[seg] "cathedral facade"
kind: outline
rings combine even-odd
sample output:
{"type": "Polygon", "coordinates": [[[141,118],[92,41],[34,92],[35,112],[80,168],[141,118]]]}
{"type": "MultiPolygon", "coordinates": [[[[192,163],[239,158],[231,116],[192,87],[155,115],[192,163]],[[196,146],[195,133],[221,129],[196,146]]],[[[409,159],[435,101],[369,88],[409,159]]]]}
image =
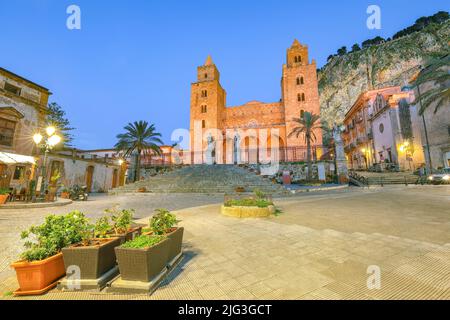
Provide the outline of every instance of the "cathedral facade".
{"type": "MultiPolygon", "coordinates": [[[[241,106],[226,106],[226,92],[220,83],[220,72],[209,55],[204,65],[198,67],[197,81],[191,85],[190,117],[190,147],[192,163],[196,164],[203,163],[263,163],[272,160],[285,162],[304,161],[306,157],[306,144],[304,136],[290,136],[291,131],[299,125],[292,119],[302,117],[305,111],[319,115],[320,109],[316,62],[309,60],[308,47],[295,40],[291,47],[287,49],[286,62],[282,68],[281,91],[281,99],[277,102],[268,103],[257,101],[251,101],[241,106]]],[[[313,143],[313,158],[320,158],[322,141],[322,135],[321,130],[315,130],[316,139],[313,143]]]]}

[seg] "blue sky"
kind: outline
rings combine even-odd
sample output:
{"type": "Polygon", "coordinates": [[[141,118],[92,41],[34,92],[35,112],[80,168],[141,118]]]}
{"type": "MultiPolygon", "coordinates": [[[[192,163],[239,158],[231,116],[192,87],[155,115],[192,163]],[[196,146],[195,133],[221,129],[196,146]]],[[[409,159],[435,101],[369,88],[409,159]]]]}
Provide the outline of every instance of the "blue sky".
{"type": "Polygon", "coordinates": [[[63,106],[76,131],[75,145],[82,149],[108,148],[114,145],[117,135],[128,122],[142,119],[156,124],[167,144],[173,129],[189,127],[190,83],[196,80],[196,66],[203,64],[209,53],[221,72],[221,82],[228,95],[228,105],[239,105],[251,100],[271,102],[280,100],[280,78],[286,50],[295,38],[309,46],[311,55],[322,67],[328,56],[343,45],[351,46],[378,35],[389,37],[399,30],[412,24],[418,17],[449,9],[447,0],[409,0],[275,1],[195,0],[191,1],[153,0],[114,1],[96,0],[0,0],[0,19],[3,27],[0,66],[19,74],[50,89],[53,93],[51,100],[63,106]],[[82,14],[82,30],[71,30],[66,29],[66,8],[73,3],[80,6],[82,14]],[[382,30],[369,30],[366,26],[366,8],[372,4],[379,5],[382,13],[382,30]]]}

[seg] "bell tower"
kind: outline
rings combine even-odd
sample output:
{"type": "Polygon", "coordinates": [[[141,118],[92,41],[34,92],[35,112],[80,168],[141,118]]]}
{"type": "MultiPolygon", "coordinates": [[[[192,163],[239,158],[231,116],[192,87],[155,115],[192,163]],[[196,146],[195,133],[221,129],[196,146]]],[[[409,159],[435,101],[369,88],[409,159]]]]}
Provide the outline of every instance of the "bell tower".
{"type": "Polygon", "coordinates": [[[202,133],[209,129],[223,129],[223,120],[225,115],[226,97],[226,93],[220,83],[220,74],[210,55],[208,56],[204,65],[197,67],[197,81],[191,84],[190,119],[190,150],[196,150],[200,148],[204,148],[207,143],[206,141],[197,141],[201,139],[205,140],[202,133]]]}
{"type": "MultiPolygon", "coordinates": [[[[296,38],[291,47],[287,49],[286,62],[283,66],[282,85],[282,99],[285,109],[286,136],[288,136],[298,124],[291,119],[296,118],[301,118],[304,112],[309,112],[320,116],[320,105],[318,88],[317,69],[315,59],[310,63],[309,58],[308,47],[301,44],[296,38]]],[[[305,146],[304,136],[298,138],[294,137],[287,138],[287,146],[292,147],[305,146]]],[[[320,129],[315,132],[317,139],[313,144],[322,145],[322,133],[320,129]]]]}

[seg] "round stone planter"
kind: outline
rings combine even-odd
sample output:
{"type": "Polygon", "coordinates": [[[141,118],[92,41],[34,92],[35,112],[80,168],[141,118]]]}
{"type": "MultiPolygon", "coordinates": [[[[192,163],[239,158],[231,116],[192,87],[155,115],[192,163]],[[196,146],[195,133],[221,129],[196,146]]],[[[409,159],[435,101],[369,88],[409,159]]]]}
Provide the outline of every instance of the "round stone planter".
{"type": "Polygon", "coordinates": [[[269,206],[265,208],[256,207],[248,206],[237,206],[227,207],[223,205],[221,208],[221,213],[226,216],[238,218],[258,218],[269,217],[276,212],[275,206],[269,206]]]}

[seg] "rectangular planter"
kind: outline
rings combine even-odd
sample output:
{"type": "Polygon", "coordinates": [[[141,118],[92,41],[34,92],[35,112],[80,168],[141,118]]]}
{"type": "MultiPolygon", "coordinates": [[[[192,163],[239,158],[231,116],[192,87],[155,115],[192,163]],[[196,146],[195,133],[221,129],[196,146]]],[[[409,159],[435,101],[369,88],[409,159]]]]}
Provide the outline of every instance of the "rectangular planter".
{"type": "Polygon", "coordinates": [[[129,281],[149,282],[163,271],[167,266],[170,248],[170,239],[166,239],[152,247],[144,249],[125,248],[119,247],[115,248],[117,259],[122,280],[129,281]]]}
{"type": "Polygon", "coordinates": [[[15,269],[18,282],[20,287],[19,294],[25,294],[29,293],[42,294],[49,290],[53,284],[56,284],[56,281],[65,275],[65,269],[62,252],[58,254],[41,261],[35,261],[31,262],[23,261],[19,261],[10,265],[15,269]]]}
{"type": "Polygon", "coordinates": [[[91,279],[98,279],[105,273],[111,270],[116,264],[115,247],[120,245],[120,238],[113,238],[109,239],[98,239],[105,242],[100,245],[88,247],[78,247],[74,246],[61,249],[63,256],[66,270],[71,266],[76,266],[80,268],[80,280],[91,279]]]}
{"type": "Polygon", "coordinates": [[[172,232],[167,234],[167,236],[170,240],[169,260],[167,261],[172,261],[176,257],[181,254],[182,248],[182,244],[184,231],[184,227],[178,227],[180,228],[176,228],[176,230],[172,232]]]}

